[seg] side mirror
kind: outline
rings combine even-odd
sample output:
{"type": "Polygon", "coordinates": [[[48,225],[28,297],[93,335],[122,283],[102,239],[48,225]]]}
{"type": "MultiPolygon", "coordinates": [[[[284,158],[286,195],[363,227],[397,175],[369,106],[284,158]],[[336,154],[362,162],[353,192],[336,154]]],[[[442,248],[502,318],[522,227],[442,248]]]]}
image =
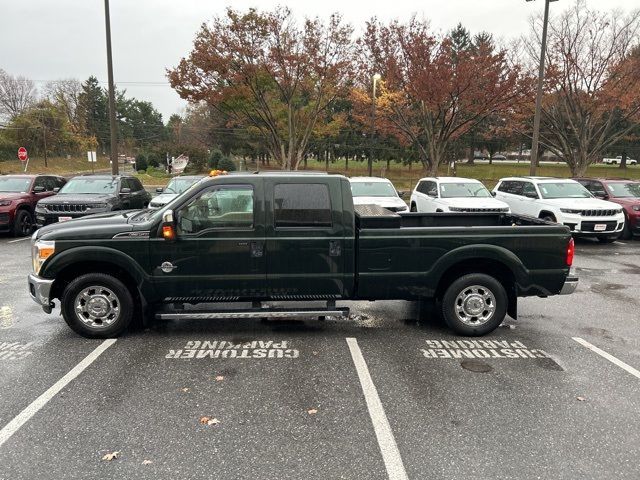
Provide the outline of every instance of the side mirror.
{"type": "Polygon", "coordinates": [[[491,196],[496,197],[496,192],[494,191],[489,192],[491,193],[491,196]]]}
{"type": "Polygon", "coordinates": [[[596,191],[598,192],[593,192],[593,195],[597,198],[605,200],[609,199],[609,195],[606,192],[602,191],[596,191]]]}
{"type": "Polygon", "coordinates": [[[436,198],[437,196],[437,192],[434,190],[432,190],[427,192],[427,195],[432,198],[436,198]]]}
{"type": "Polygon", "coordinates": [[[37,186],[33,188],[33,193],[42,193],[46,191],[45,187],[43,186],[37,186]]]}
{"type": "Polygon", "coordinates": [[[155,190],[156,193],[162,193],[164,189],[161,187],[157,187],[155,190]]]}
{"type": "Polygon", "coordinates": [[[60,191],[60,187],[55,187],[53,190],[54,193],[58,193],[60,191]]]}
{"type": "Polygon", "coordinates": [[[538,197],[537,193],[533,192],[527,192],[523,194],[525,195],[524,196],[528,198],[534,199],[538,199],[538,197]]]}
{"type": "Polygon", "coordinates": [[[173,210],[168,210],[163,213],[162,218],[162,236],[164,240],[170,241],[174,241],[176,238],[175,223],[173,210]]]}
{"type": "Polygon", "coordinates": [[[126,196],[130,195],[131,191],[131,189],[126,187],[122,187],[124,188],[121,188],[120,193],[121,196],[126,196]]]}

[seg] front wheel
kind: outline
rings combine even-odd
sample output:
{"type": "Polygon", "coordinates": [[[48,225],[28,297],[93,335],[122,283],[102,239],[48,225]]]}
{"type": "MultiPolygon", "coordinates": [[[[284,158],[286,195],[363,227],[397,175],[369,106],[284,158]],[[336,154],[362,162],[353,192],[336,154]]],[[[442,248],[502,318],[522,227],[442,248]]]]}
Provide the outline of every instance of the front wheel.
{"type": "Polygon", "coordinates": [[[81,276],[72,281],[65,289],[62,298],[61,306],[63,318],[70,328],[80,335],[89,338],[112,338],[118,336],[128,327],[132,320],[134,308],[134,302],[130,291],[121,281],[110,275],[99,273],[89,273],[81,276]]]}
{"type": "Polygon", "coordinates": [[[600,243],[607,244],[615,242],[618,238],[618,236],[599,236],[597,238],[600,243]]]}
{"type": "Polygon", "coordinates": [[[33,218],[29,211],[25,210],[19,210],[16,214],[14,222],[13,233],[15,237],[23,237],[28,235],[32,232],[34,225],[33,218]]]}
{"type": "Polygon", "coordinates": [[[480,336],[491,332],[501,324],[506,315],[508,303],[508,297],[502,284],[493,277],[480,273],[471,273],[463,276],[454,281],[447,289],[442,299],[442,311],[445,322],[450,328],[458,334],[468,336],[480,336]]]}

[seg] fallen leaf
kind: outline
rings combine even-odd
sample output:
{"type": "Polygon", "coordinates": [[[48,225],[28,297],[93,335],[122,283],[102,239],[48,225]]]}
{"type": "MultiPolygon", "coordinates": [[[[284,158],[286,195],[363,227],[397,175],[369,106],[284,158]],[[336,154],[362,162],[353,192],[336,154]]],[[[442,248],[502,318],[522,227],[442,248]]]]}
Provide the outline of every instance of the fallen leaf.
{"type": "Polygon", "coordinates": [[[579,401],[585,401],[585,397],[579,396],[575,398],[579,401]]]}
{"type": "Polygon", "coordinates": [[[309,415],[313,415],[317,413],[319,411],[316,409],[309,409],[308,412],[309,415]]]}
{"type": "Polygon", "coordinates": [[[190,389],[186,387],[185,387],[181,389],[181,391],[186,393],[190,391],[190,389]]]}
{"type": "Polygon", "coordinates": [[[317,351],[313,351],[312,353],[313,355],[317,355],[319,353],[317,351]]]}
{"type": "Polygon", "coordinates": [[[142,465],[148,465],[154,463],[150,460],[145,459],[144,461],[143,459],[142,465]]]}
{"type": "Polygon", "coordinates": [[[210,418],[211,417],[204,416],[200,418],[200,423],[203,424],[207,424],[209,422],[210,418]]]}
{"type": "Polygon", "coordinates": [[[214,418],[207,421],[207,425],[216,425],[220,423],[220,421],[216,418],[214,418]]]}
{"type": "Polygon", "coordinates": [[[220,375],[219,375],[215,377],[215,380],[218,381],[222,381],[224,380],[224,376],[220,375]]]}
{"type": "Polygon", "coordinates": [[[120,453],[119,451],[115,451],[113,452],[107,453],[102,457],[102,461],[111,461],[120,457],[120,453]]]}

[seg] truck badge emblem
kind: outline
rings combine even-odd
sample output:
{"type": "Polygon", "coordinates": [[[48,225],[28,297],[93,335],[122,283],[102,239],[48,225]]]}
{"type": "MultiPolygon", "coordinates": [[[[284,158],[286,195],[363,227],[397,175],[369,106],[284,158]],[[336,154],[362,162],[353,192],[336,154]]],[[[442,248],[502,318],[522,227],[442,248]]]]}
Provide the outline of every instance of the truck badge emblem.
{"type": "Polygon", "coordinates": [[[166,261],[162,263],[160,269],[165,273],[169,273],[173,271],[176,267],[170,262],[166,261]]]}

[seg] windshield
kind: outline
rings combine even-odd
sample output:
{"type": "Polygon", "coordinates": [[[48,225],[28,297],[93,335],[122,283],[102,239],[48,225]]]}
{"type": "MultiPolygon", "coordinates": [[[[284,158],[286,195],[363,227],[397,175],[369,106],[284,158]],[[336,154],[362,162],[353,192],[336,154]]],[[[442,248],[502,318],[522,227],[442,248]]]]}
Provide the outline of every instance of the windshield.
{"type": "Polygon", "coordinates": [[[171,193],[180,194],[187,190],[190,186],[194,184],[200,180],[200,178],[183,178],[178,177],[171,179],[164,191],[164,193],[171,193]]]}
{"type": "Polygon", "coordinates": [[[352,182],[351,185],[352,195],[355,197],[361,197],[365,196],[370,197],[397,197],[397,193],[391,182],[352,182]]]}
{"type": "Polygon", "coordinates": [[[475,182],[462,182],[460,183],[448,183],[440,185],[440,192],[441,198],[477,197],[490,197],[491,195],[487,188],[483,184],[475,182]]]}
{"type": "Polygon", "coordinates": [[[25,193],[29,190],[31,179],[25,178],[0,178],[0,192],[25,193]]]}
{"type": "Polygon", "coordinates": [[[640,198],[640,181],[635,183],[611,183],[607,184],[607,188],[613,197],[629,198],[640,198]]]}
{"type": "Polygon", "coordinates": [[[555,183],[542,183],[538,184],[539,189],[543,198],[548,199],[571,198],[591,198],[592,196],[590,192],[582,185],[576,182],[559,182],[555,183]]]}
{"type": "Polygon", "coordinates": [[[115,193],[118,182],[116,179],[108,179],[102,178],[98,179],[94,178],[73,178],[61,189],[59,193],[94,194],[104,194],[115,193]]]}

